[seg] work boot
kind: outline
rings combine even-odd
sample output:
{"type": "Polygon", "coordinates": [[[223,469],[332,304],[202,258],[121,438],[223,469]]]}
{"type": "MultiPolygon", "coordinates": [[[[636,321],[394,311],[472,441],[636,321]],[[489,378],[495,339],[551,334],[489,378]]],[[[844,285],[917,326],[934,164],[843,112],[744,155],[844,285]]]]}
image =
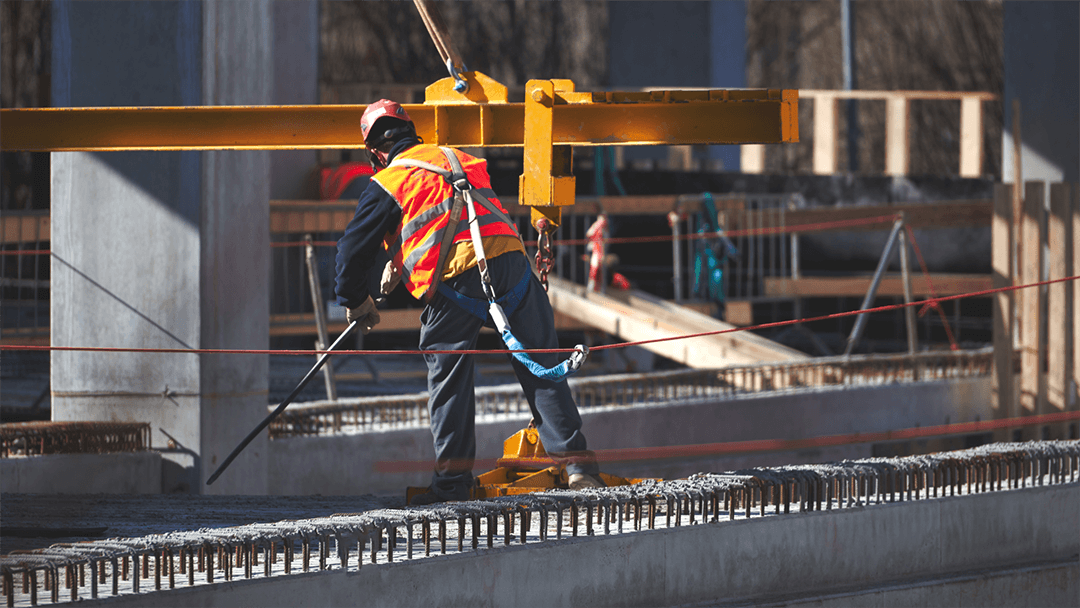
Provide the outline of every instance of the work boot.
{"type": "Polygon", "coordinates": [[[581,490],[589,488],[602,488],[607,487],[605,482],[597,475],[578,473],[574,473],[569,476],[568,481],[569,488],[573,490],[581,490]]]}

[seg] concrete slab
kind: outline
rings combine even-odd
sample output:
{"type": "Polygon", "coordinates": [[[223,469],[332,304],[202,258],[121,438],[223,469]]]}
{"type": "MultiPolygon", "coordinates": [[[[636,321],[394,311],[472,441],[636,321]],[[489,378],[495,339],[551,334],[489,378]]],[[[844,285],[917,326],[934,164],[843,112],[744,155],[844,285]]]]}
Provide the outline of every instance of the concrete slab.
{"type": "Polygon", "coordinates": [[[372,606],[456,605],[483,606],[547,605],[551,606],[766,605],[779,595],[802,596],[812,605],[832,605],[831,598],[845,605],[927,604],[932,605],[1057,605],[1078,587],[1080,543],[1080,483],[825,511],[754,518],[505,547],[350,569],[216,583],[166,592],[126,596],[89,604],[179,606],[295,605],[314,606],[362,603],[372,606]],[[855,594],[849,590],[859,586],[879,588],[855,594]],[[1037,539],[1059,538],[1048,545],[1037,539]],[[964,522],[986,524],[983,529],[964,522]]]}

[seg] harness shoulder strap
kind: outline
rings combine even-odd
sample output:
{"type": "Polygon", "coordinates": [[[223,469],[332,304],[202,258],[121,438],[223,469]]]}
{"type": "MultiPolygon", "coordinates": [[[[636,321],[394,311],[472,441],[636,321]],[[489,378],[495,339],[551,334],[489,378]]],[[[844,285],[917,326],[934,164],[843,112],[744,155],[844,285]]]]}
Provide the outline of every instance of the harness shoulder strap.
{"type": "MultiPolygon", "coordinates": [[[[452,240],[463,209],[466,202],[470,203],[470,215],[475,214],[471,207],[474,200],[480,203],[487,211],[496,215],[500,220],[516,229],[516,224],[485,197],[476,192],[470,183],[459,159],[450,147],[439,147],[452,169],[448,170],[430,163],[416,159],[402,158],[395,159],[389,166],[403,166],[419,168],[440,175],[453,187],[455,194],[447,224],[443,229],[440,241],[440,252],[430,286],[424,295],[425,302],[429,302],[439,290],[439,286],[452,240]]],[[[483,257],[482,245],[477,240],[478,235],[473,235],[478,257],[483,257]]]]}

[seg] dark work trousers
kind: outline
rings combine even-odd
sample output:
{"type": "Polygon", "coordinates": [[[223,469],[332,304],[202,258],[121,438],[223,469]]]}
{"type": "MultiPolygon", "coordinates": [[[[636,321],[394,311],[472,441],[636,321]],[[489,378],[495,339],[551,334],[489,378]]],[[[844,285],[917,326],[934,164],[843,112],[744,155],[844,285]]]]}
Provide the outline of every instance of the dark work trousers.
{"type": "MultiPolygon", "coordinates": [[[[473,483],[472,468],[476,452],[475,431],[474,356],[457,354],[425,354],[428,371],[429,407],[437,463],[431,487],[436,494],[447,500],[467,500],[473,483]]],[[[582,422],[566,381],[554,382],[537,378],[508,354],[528,402],[541,440],[549,455],[578,456],[566,465],[568,473],[597,474],[598,466],[586,447],[586,440],[581,431],[582,422]]],[[[442,295],[437,295],[421,314],[420,349],[425,350],[475,350],[479,331],[485,323],[442,295]]],[[[526,296],[509,318],[511,331],[526,348],[558,348],[552,309],[546,293],[533,275],[526,296]]],[[[521,252],[509,252],[487,261],[496,296],[508,293],[530,269],[527,258],[521,252]]],[[[478,268],[474,268],[445,281],[446,285],[465,296],[485,300],[478,268]]],[[[567,354],[532,354],[533,359],[545,367],[556,366],[567,354]]]]}

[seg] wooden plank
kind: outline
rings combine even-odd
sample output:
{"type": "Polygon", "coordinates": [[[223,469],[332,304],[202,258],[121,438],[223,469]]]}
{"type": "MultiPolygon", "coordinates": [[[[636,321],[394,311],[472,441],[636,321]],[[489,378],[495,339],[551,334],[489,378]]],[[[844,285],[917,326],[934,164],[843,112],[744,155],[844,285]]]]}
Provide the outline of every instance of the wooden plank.
{"type": "MultiPolygon", "coordinates": [[[[729,324],[633,290],[605,295],[593,292],[585,293],[584,288],[554,277],[549,277],[550,285],[548,294],[554,309],[558,312],[572,316],[600,330],[629,341],[668,338],[685,334],[735,328],[729,324]]],[[[694,368],[724,367],[748,363],[802,359],[807,357],[798,351],[749,333],[733,333],[723,335],[648,344],[642,347],[655,353],[694,368]]]]}
{"type": "MultiPolygon", "coordinates": [[[[1020,289],[1021,351],[1021,379],[1020,396],[1021,414],[1043,413],[1046,391],[1045,375],[1042,368],[1042,359],[1045,349],[1041,327],[1041,321],[1044,308],[1044,297],[1041,289],[1037,288],[1020,289]]],[[[1043,263],[1045,184],[1041,182],[1027,182],[1025,186],[1020,245],[1022,249],[1019,276],[1020,284],[1030,284],[1040,281],[1043,263]]]]}
{"type": "MultiPolygon", "coordinates": [[[[1058,283],[1047,286],[1048,311],[1047,320],[1047,348],[1048,360],[1047,377],[1048,403],[1051,411],[1062,411],[1066,409],[1072,364],[1072,348],[1073,320],[1070,303],[1073,285],[1069,283],[1058,283]]],[[[1048,256],[1049,280],[1061,279],[1072,275],[1072,257],[1073,239],[1071,218],[1069,213],[1070,201],[1070,183],[1057,183],[1050,186],[1050,212],[1048,220],[1048,256]]]]}
{"type": "MultiPolygon", "coordinates": [[[[915,229],[940,228],[973,227],[990,226],[993,214],[993,203],[988,199],[977,200],[945,201],[927,204],[923,203],[832,208],[819,208],[787,210],[785,214],[785,225],[792,226],[821,223],[842,220],[860,219],[904,212],[906,224],[915,229]]],[[[832,231],[859,231],[886,230],[891,228],[891,221],[872,226],[836,228],[832,231]]],[[[769,227],[767,218],[765,227],[769,227]]]]}
{"type": "Polygon", "coordinates": [[[908,128],[909,106],[907,98],[894,96],[886,99],[885,170],[885,174],[893,176],[903,176],[908,173],[909,163],[908,128]]]}
{"type": "MultiPolygon", "coordinates": [[[[293,336],[315,336],[317,332],[316,320],[313,313],[271,314],[270,325],[270,337],[293,336]]],[[[395,331],[419,331],[421,326],[420,319],[421,308],[413,309],[394,309],[380,310],[380,323],[372,329],[372,333],[395,331]]],[[[572,317],[555,312],[555,329],[561,331],[577,331],[591,327],[572,317]]],[[[330,335],[339,334],[347,327],[345,321],[331,321],[326,324],[330,335]]],[[[482,332],[493,332],[486,328],[482,332]]]]}
{"type": "MultiPolygon", "coordinates": [[[[1016,417],[1015,380],[1013,360],[1014,344],[1013,340],[1014,302],[1014,292],[1002,292],[993,296],[993,320],[994,375],[992,387],[994,415],[999,418],[1016,417]]],[[[1012,186],[1005,184],[996,184],[994,192],[994,219],[992,227],[992,288],[1011,286],[1013,250],[1012,227],[1012,186]]],[[[1003,432],[997,439],[1002,440],[1011,439],[1003,432]]]]}
{"type": "Polygon", "coordinates": [[[959,172],[961,178],[977,178],[981,176],[983,149],[982,100],[976,97],[964,97],[961,101],[960,140],[960,165],[959,172]]]}
{"type": "MultiPolygon", "coordinates": [[[[994,211],[991,199],[975,199],[938,202],[848,207],[828,207],[785,210],[784,227],[875,217],[904,212],[908,225],[916,229],[990,226],[994,211]]],[[[271,201],[271,232],[342,231],[355,212],[355,202],[297,201],[271,201]],[[313,212],[320,214],[331,213],[333,218],[330,224],[300,217],[313,212]]],[[[609,215],[665,215],[678,205],[685,213],[700,210],[700,200],[695,196],[658,195],[654,196],[631,196],[579,197],[576,204],[563,210],[564,215],[595,215],[601,208],[609,215]]],[[[780,226],[777,213],[731,214],[725,222],[726,230],[733,230],[754,227],[774,228],[780,226]]],[[[529,208],[504,195],[500,200],[511,216],[529,216],[529,208]]],[[[745,208],[745,200],[733,197],[716,197],[717,210],[745,208]]],[[[878,225],[860,226],[831,229],[835,231],[872,231],[889,229],[891,221],[878,225]]]]}
{"type": "Polygon", "coordinates": [[[998,95],[988,92],[951,91],[913,90],[898,91],[894,90],[845,90],[823,89],[799,89],[800,99],[817,99],[824,96],[842,99],[875,100],[886,100],[894,98],[901,98],[909,100],[960,100],[971,98],[987,101],[997,100],[998,95]]]}
{"type": "Polygon", "coordinates": [[[822,94],[814,98],[813,165],[813,173],[820,175],[828,175],[836,172],[837,164],[837,119],[838,105],[836,96],[822,94]]]}
{"type": "Polygon", "coordinates": [[[46,346],[50,344],[50,328],[46,326],[44,327],[31,327],[3,328],[0,332],[0,344],[9,345],[25,345],[46,346]]]}
{"type": "Polygon", "coordinates": [[[765,146],[761,144],[743,144],[740,148],[740,163],[739,172],[746,174],[760,174],[764,173],[765,165],[765,146]]]}
{"type": "Polygon", "coordinates": [[[745,300],[728,300],[725,304],[725,313],[724,317],[725,321],[739,327],[743,327],[753,325],[753,311],[752,302],[745,300]]]}
{"type": "MultiPolygon", "coordinates": [[[[1069,316],[1073,319],[1073,343],[1071,397],[1068,401],[1070,410],[1080,410],[1080,323],[1075,319],[1080,313],[1080,282],[1073,281],[1072,286],[1072,308],[1069,316]]],[[[1080,184],[1072,183],[1071,202],[1069,214],[1072,225],[1073,244],[1072,257],[1072,276],[1080,275],[1080,244],[1076,244],[1076,239],[1080,239],[1080,184]]],[[[1070,438],[1080,438],[1080,432],[1070,432],[1070,438]]],[[[1080,430],[1080,424],[1073,423],[1069,428],[1080,430]]]]}
{"type": "Polygon", "coordinates": [[[46,242],[50,240],[50,216],[48,210],[38,211],[5,211],[0,218],[0,232],[3,244],[46,242]]]}
{"type": "Polygon", "coordinates": [[[281,201],[271,200],[270,205],[270,230],[272,234],[294,234],[326,232],[342,232],[355,213],[356,202],[334,201],[281,201]]]}
{"type": "MultiPolygon", "coordinates": [[[[804,277],[797,279],[782,277],[765,277],[764,282],[765,295],[771,297],[860,297],[865,295],[873,277],[869,275],[841,277],[804,277]]],[[[912,274],[912,285],[913,295],[917,297],[931,297],[930,282],[939,296],[957,295],[990,289],[992,284],[992,275],[932,273],[929,283],[924,275],[912,274]]],[[[891,273],[883,276],[877,292],[877,296],[903,297],[903,277],[898,273],[891,273]]]]}
{"type": "MultiPolygon", "coordinates": [[[[288,314],[271,314],[270,319],[270,337],[293,336],[315,336],[317,331],[314,313],[290,313],[288,314]]],[[[371,332],[407,331],[417,331],[421,325],[419,319],[422,308],[408,309],[380,310],[380,322],[371,332]]],[[[332,320],[327,323],[328,332],[332,335],[340,334],[346,328],[347,324],[344,320],[332,320]]]]}

